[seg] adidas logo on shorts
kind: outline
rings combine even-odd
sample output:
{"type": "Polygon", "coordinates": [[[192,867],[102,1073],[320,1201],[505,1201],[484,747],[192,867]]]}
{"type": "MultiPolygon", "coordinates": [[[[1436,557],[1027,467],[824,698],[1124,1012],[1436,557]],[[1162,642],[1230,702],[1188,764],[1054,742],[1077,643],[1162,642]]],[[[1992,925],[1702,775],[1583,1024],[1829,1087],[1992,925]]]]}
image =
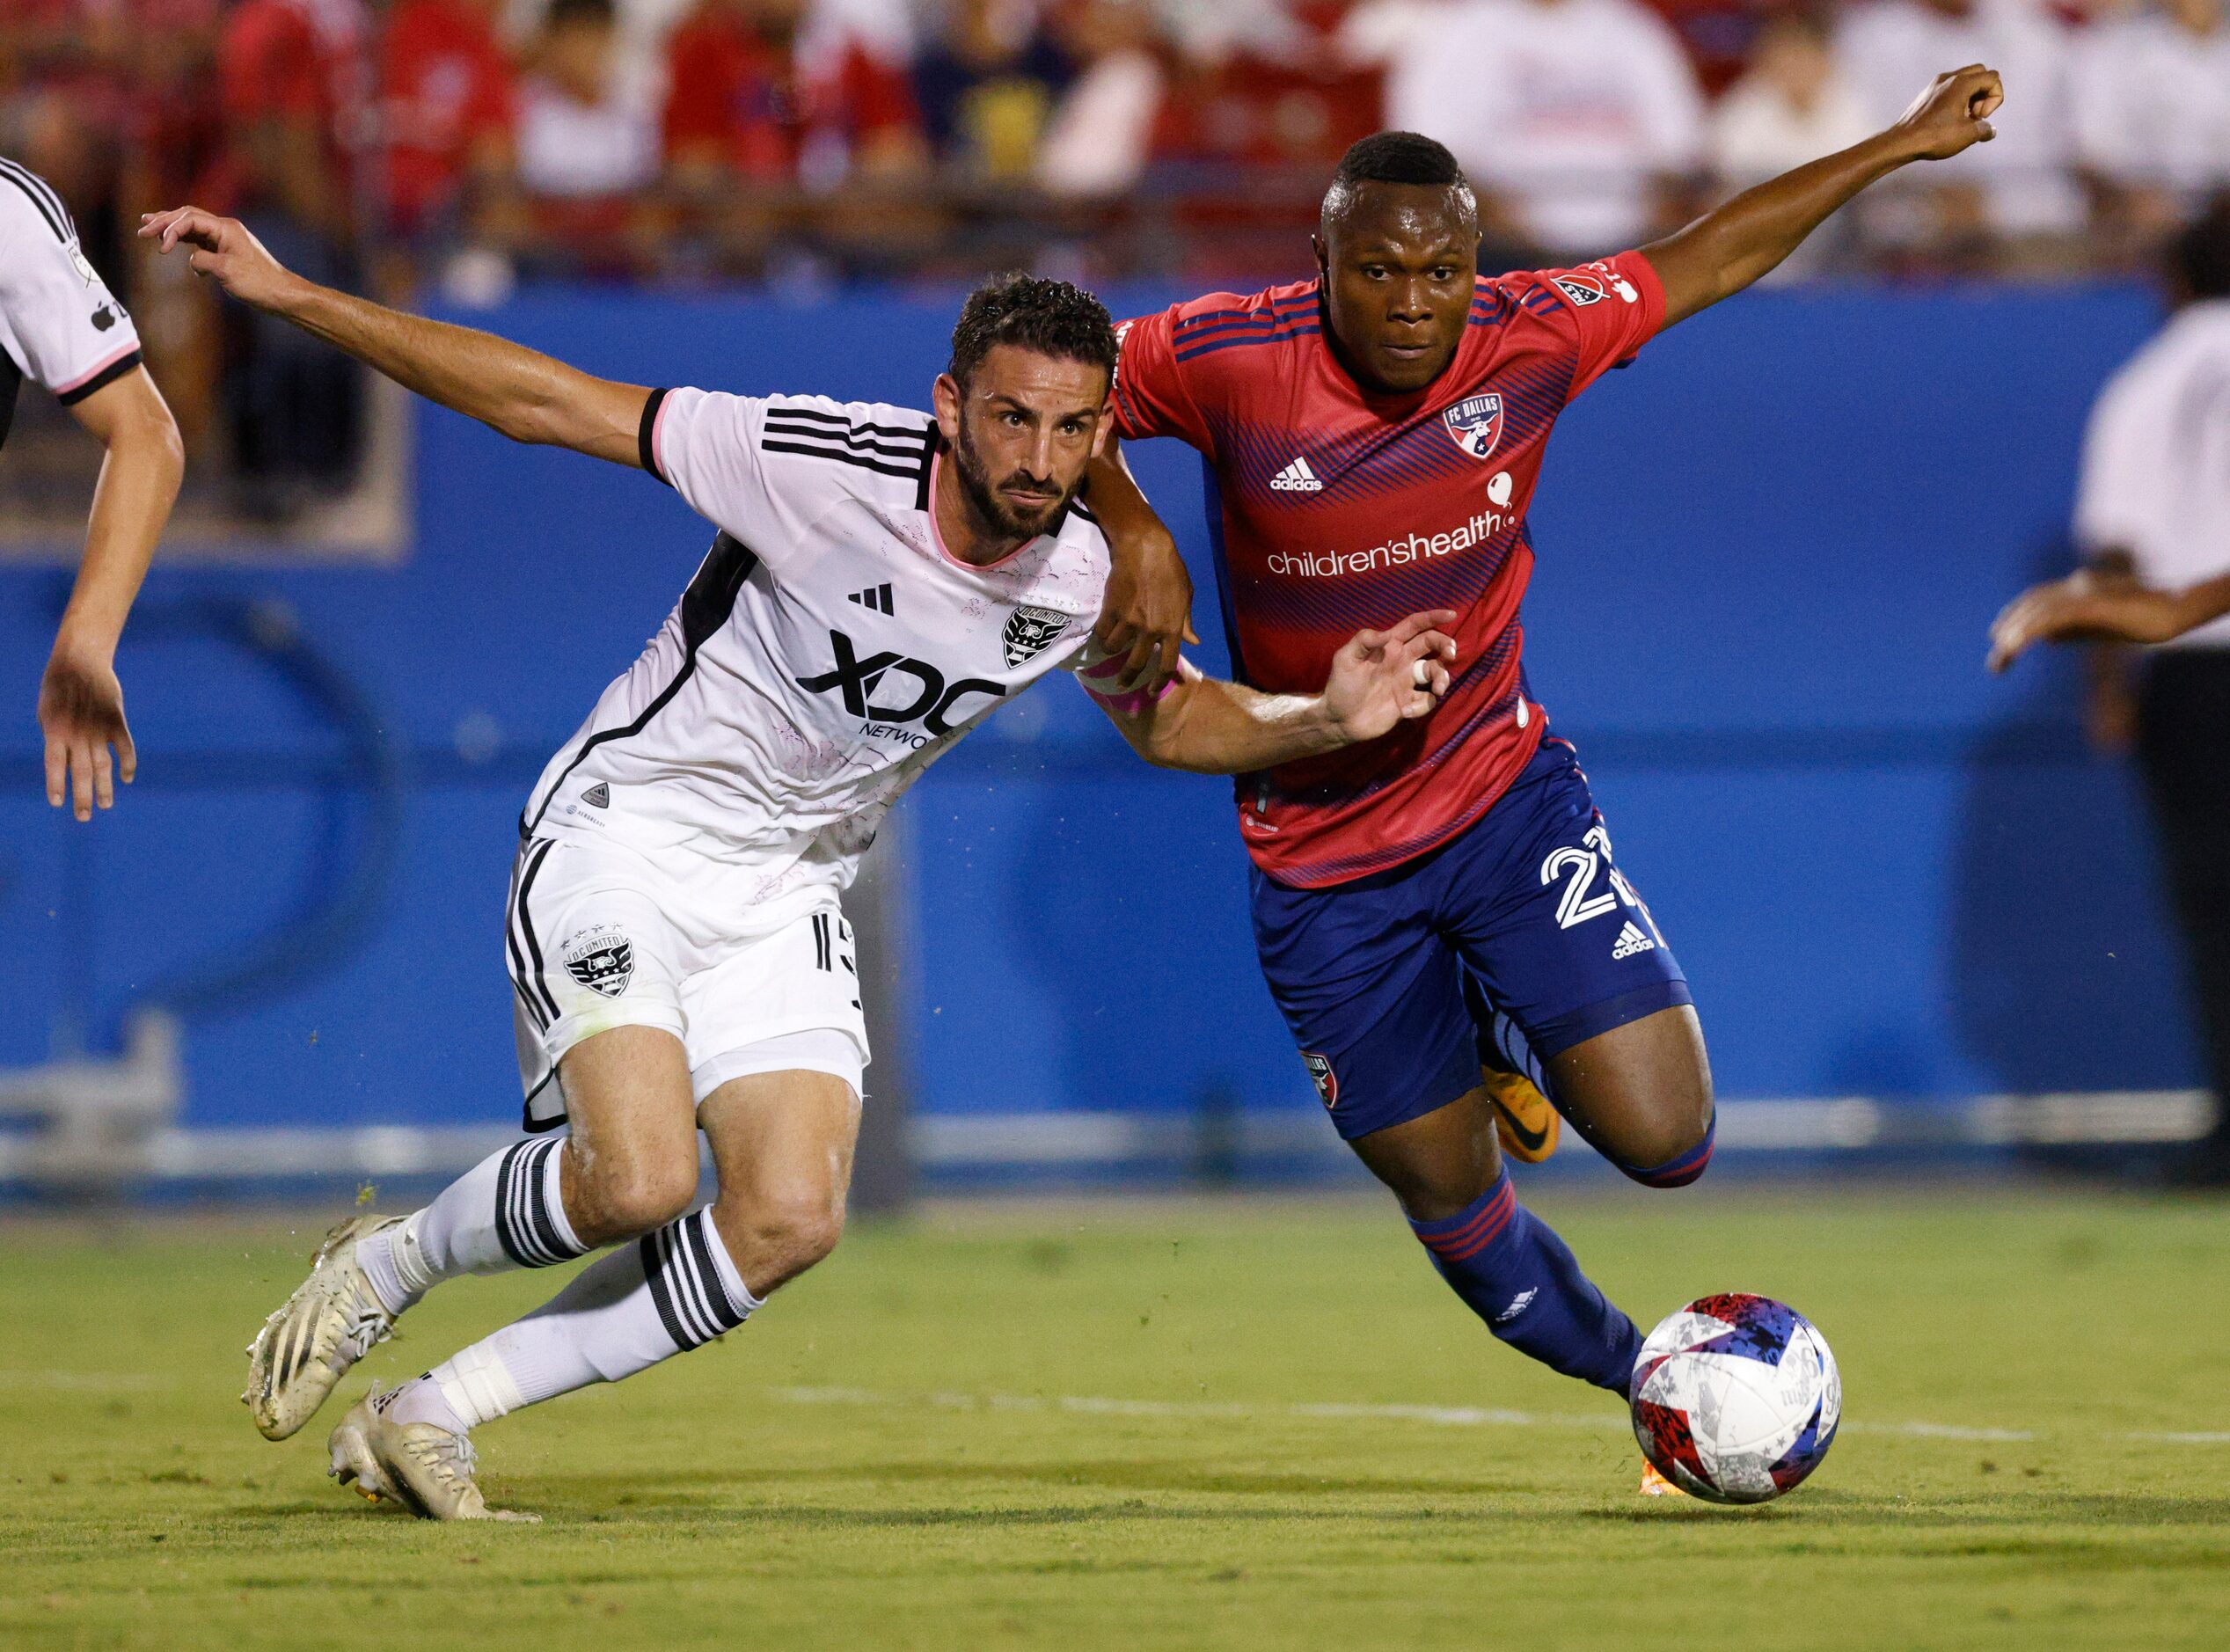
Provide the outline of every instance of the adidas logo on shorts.
{"type": "Polygon", "coordinates": [[[1272,479],[1269,486],[1274,491],[1302,492],[1312,493],[1322,491],[1323,484],[1314,475],[1305,457],[1298,457],[1272,479]]]}
{"type": "Polygon", "coordinates": [[[1656,948],[1656,942],[1640,930],[1630,919],[1626,923],[1614,945],[1612,954],[1615,961],[1656,948]]]}

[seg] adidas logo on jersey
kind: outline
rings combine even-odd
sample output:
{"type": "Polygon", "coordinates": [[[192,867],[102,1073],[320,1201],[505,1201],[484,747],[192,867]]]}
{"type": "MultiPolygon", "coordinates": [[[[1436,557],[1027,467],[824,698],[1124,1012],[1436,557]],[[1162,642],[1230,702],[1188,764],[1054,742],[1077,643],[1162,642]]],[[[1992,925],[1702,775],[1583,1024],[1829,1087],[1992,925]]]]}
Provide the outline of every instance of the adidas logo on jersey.
{"type": "Polygon", "coordinates": [[[611,803],[610,789],[608,783],[599,782],[590,787],[581,794],[581,800],[586,805],[601,809],[609,809],[611,803]]]}
{"type": "Polygon", "coordinates": [[[847,601],[889,616],[895,616],[895,605],[892,584],[885,583],[876,587],[849,594],[847,601]]]}
{"type": "Polygon", "coordinates": [[[1323,484],[1314,474],[1305,457],[1298,457],[1290,464],[1272,478],[1269,486],[1273,491],[1312,493],[1322,491],[1323,484]]]}
{"type": "Polygon", "coordinates": [[[1656,942],[1640,930],[1630,919],[1624,925],[1613,947],[1612,956],[1615,961],[1656,948],[1656,942]]]}

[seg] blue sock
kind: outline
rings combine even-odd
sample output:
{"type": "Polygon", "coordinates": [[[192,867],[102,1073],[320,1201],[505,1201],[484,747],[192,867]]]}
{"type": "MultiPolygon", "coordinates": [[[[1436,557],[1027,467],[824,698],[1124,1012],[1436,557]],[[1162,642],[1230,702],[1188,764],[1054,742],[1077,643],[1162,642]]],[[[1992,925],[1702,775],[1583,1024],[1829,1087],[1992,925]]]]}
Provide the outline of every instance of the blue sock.
{"type": "Polygon", "coordinates": [[[1548,1226],[1518,1203],[1506,1170],[1483,1196],[1464,1210],[1443,1221],[1410,1223],[1442,1275],[1498,1339],[1566,1375],[1576,1377],[1626,1397],[1642,1339],[1636,1327],[1583,1273],[1569,1249],[1548,1226]]]}

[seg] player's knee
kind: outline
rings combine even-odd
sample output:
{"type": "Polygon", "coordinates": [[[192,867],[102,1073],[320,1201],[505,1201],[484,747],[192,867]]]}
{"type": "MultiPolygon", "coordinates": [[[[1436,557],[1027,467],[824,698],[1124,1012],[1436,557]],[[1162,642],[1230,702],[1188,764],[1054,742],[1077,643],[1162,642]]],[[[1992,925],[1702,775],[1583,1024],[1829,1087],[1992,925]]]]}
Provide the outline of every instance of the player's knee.
{"type": "Polygon", "coordinates": [[[735,1259],[761,1294],[810,1268],[832,1253],[842,1237],[845,1220],[841,1197],[801,1191],[761,1201],[742,1217],[749,1266],[742,1256],[735,1259]]]}
{"type": "Polygon", "coordinates": [[[1699,1179],[1708,1166],[1715,1139],[1714,1104],[1707,1088],[1692,1096],[1678,1098],[1654,1110],[1650,1116],[1626,1133],[1616,1163],[1625,1174],[1646,1186],[1664,1188],[1685,1187],[1699,1179]]]}
{"type": "Polygon", "coordinates": [[[685,1165],[654,1160],[602,1167],[588,1180],[592,1226],[598,1232],[591,1243],[607,1243],[650,1232],[685,1215],[697,1192],[698,1166],[692,1160],[685,1165]]]}

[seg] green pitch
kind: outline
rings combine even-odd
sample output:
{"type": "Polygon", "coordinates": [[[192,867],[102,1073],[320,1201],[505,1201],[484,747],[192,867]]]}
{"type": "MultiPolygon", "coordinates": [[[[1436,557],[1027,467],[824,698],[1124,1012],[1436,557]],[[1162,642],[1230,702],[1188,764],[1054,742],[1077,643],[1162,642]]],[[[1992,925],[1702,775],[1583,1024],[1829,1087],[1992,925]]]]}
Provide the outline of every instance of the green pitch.
{"type": "MultiPolygon", "coordinates": [[[[283,1446],[260,1441],[237,1401],[248,1334],[293,1284],[321,1227],[135,1220],[111,1234],[23,1221],[0,1229],[0,1647],[1049,1647],[1054,1648],[2223,1647],[2230,1609],[2230,1208],[2179,1202],[1849,1191],[1796,1196],[1722,1189],[1681,1195],[1538,1198],[1599,1280],[1646,1323],[1707,1289],[1780,1295],[1815,1318],[1841,1357],[1847,1427],[1815,1480],[1780,1503],[1745,1512],[1636,1498],[1637,1458],[1616,1404],[1498,1348],[1444,1290],[1389,1209],[1364,1202],[985,1207],[862,1232],[739,1334],[625,1385],[567,1399],[483,1430],[484,1479],[494,1501],[543,1512],[541,1527],[436,1527],[369,1507],[322,1479],[327,1414],[283,1446]]],[[[436,1293],[362,1374],[409,1375],[550,1293],[548,1275],[458,1282],[436,1293]]]]}

